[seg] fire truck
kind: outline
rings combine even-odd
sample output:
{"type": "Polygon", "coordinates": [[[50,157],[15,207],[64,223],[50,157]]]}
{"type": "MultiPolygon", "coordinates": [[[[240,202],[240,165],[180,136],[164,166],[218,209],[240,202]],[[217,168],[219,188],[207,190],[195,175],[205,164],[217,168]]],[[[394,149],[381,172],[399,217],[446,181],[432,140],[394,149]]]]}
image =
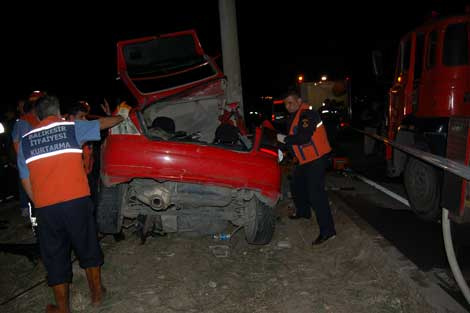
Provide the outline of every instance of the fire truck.
{"type": "MultiPolygon", "coordinates": [[[[388,138],[400,144],[408,146],[469,165],[470,151],[470,11],[465,14],[434,18],[403,36],[399,45],[394,81],[389,91],[388,138]]],[[[392,147],[387,145],[386,154],[388,175],[394,177],[403,175],[405,188],[412,210],[420,217],[426,220],[436,220],[441,213],[441,207],[449,208],[449,217],[456,222],[470,222],[470,212],[464,208],[470,206],[470,185],[463,179],[392,147]]]]}

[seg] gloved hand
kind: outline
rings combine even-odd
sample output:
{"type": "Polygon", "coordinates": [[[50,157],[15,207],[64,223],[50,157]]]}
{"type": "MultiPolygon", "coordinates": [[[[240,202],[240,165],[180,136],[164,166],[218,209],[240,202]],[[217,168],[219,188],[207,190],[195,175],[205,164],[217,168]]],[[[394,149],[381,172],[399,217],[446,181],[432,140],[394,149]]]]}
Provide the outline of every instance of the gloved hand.
{"type": "Polygon", "coordinates": [[[281,143],[285,144],[285,139],[286,135],[282,134],[277,134],[277,141],[281,143]]]}
{"type": "Polygon", "coordinates": [[[115,115],[119,115],[123,117],[125,119],[128,117],[129,113],[129,111],[133,108],[124,101],[117,106],[115,111],[114,114],[115,115]]]}

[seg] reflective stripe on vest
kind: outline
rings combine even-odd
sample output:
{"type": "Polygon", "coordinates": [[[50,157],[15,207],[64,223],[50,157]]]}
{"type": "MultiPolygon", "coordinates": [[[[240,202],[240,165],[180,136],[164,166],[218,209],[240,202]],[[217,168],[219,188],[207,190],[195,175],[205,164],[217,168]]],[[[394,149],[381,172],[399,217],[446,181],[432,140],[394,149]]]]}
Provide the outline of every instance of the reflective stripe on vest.
{"type": "MultiPolygon", "coordinates": [[[[300,164],[303,164],[312,161],[321,157],[332,150],[329,144],[324,126],[322,120],[316,125],[316,129],[313,133],[309,143],[302,145],[293,145],[292,148],[300,164]]],[[[300,118],[301,113],[306,110],[309,110],[309,106],[303,103],[295,115],[291,125],[289,134],[293,135],[297,133],[298,125],[300,118]]]]}
{"type": "Polygon", "coordinates": [[[22,144],[23,154],[25,158],[26,164],[37,160],[54,156],[61,154],[72,153],[82,153],[81,147],[76,139],[75,134],[74,122],[56,122],[45,126],[34,129],[23,136],[22,144]]]}

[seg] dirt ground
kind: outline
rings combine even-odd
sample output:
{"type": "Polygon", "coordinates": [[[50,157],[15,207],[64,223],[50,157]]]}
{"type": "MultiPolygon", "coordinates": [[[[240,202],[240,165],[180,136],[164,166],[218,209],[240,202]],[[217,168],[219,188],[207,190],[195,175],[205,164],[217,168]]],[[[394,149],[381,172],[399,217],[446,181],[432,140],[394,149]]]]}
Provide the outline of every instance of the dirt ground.
{"type": "MultiPolygon", "coordinates": [[[[338,235],[335,239],[318,248],[313,248],[310,244],[319,232],[315,220],[288,220],[287,215],[288,202],[284,201],[277,208],[279,216],[274,237],[270,244],[263,246],[247,245],[242,230],[236,232],[230,241],[217,241],[209,237],[189,237],[173,234],[163,237],[150,237],[143,246],[131,230],[126,231],[126,239],[116,243],[111,235],[104,238],[102,244],[105,255],[105,264],[103,268],[103,279],[108,291],[106,300],[99,309],[90,307],[86,279],[82,270],[74,262],[74,279],[71,289],[71,300],[72,312],[169,312],[248,312],[316,312],[368,312],[407,312],[428,313],[433,311],[420,296],[400,280],[396,272],[389,268],[383,253],[370,237],[332,204],[338,235]]],[[[45,283],[45,272],[41,262],[33,263],[23,256],[0,252],[0,299],[2,303],[32,286],[38,285],[22,295],[0,306],[0,312],[6,313],[15,312],[29,313],[44,312],[45,305],[52,300],[52,293],[45,283]]],[[[0,231],[1,242],[27,242],[31,232],[24,227],[14,204],[0,210],[0,220],[9,220],[9,227],[0,231]]]]}

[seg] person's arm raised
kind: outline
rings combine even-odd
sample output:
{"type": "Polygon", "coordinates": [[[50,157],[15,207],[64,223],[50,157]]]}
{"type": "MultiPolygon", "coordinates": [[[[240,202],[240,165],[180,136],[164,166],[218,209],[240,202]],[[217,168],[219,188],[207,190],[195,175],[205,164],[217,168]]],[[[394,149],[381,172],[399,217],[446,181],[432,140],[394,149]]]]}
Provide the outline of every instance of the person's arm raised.
{"type": "Polygon", "coordinates": [[[122,116],[118,115],[117,116],[105,117],[98,119],[100,126],[100,130],[102,130],[110,128],[118,124],[124,120],[124,119],[122,116]]]}

